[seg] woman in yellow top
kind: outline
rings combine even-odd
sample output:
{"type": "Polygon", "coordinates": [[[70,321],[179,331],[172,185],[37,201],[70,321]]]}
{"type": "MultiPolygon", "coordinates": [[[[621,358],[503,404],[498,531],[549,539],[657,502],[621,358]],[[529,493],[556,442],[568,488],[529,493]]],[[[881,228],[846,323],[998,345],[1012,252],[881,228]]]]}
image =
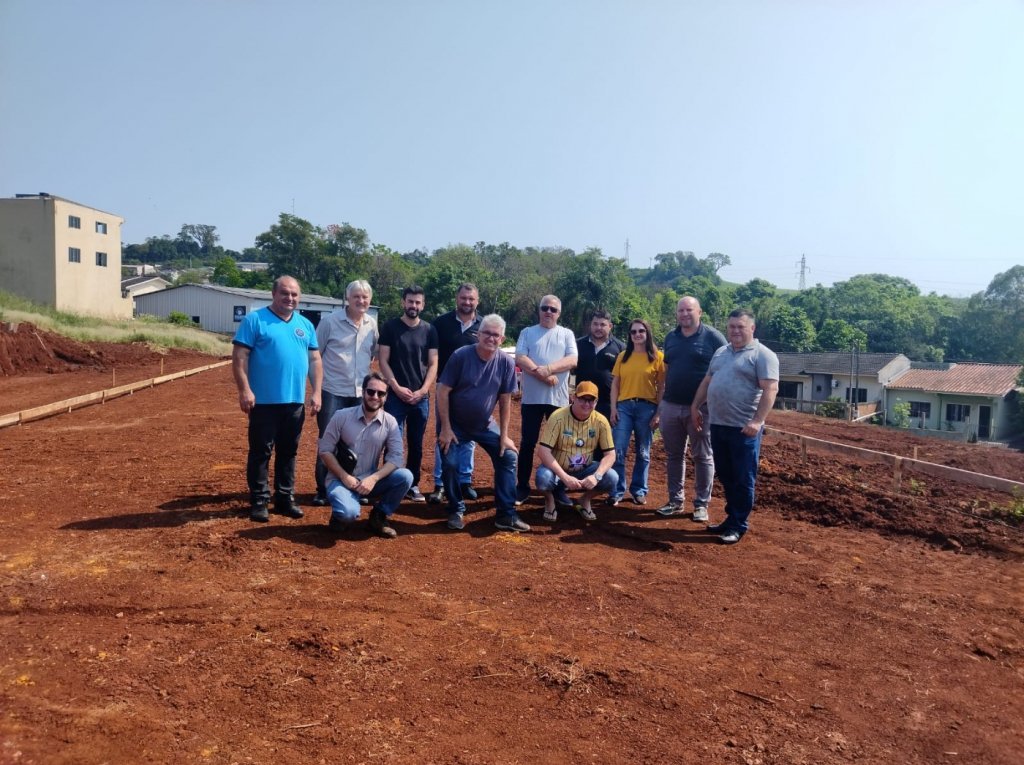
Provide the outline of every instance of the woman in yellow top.
{"type": "Polygon", "coordinates": [[[625,494],[626,480],[625,462],[631,436],[634,438],[636,454],[630,484],[630,492],[633,502],[640,505],[645,504],[648,491],[648,478],[653,430],[658,426],[658,407],[664,387],[665,369],[663,352],[656,347],[649,324],[640,318],[630,321],[629,340],[626,350],[619,354],[612,371],[613,377],[610,396],[610,417],[616,454],[615,470],[618,476],[618,484],[608,499],[613,506],[618,504],[625,494]]]}

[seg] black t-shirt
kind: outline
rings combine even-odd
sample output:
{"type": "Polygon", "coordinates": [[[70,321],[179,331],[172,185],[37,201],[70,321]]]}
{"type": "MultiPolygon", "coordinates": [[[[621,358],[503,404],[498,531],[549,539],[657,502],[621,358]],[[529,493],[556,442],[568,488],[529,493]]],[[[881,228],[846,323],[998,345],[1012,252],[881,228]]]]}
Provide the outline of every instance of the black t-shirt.
{"type": "Polygon", "coordinates": [[[427,371],[429,350],[438,348],[438,335],[436,329],[429,323],[422,321],[415,327],[409,327],[399,317],[386,322],[381,328],[377,345],[389,347],[390,351],[388,363],[398,383],[414,391],[422,387],[427,371]]]}
{"type": "Polygon", "coordinates": [[[478,332],[482,318],[478,313],[469,327],[464,331],[456,311],[451,311],[440,316],[434,320],[433,325],[437,332],[438,344],[438,369],[440,375],[452,354],[460,347],[477,344],[478,332]]]}
{"type": "Polygon", "coordinates": [[[724,336],[715,328],[702,323],[696,332],[689,337],[684,336],[678,326],[667,335],[664,344],[664,357],[666,368],[666,378],[663,400],[679,405],[690,405],[699,386],[706,374],[710,360],[718,348],[726,344],[724,336]]]}
{"type": "Polygon", "coordinates": [[[596,350],[589,335],[577,339],[578,356],[575,375],[577,385],[584,381],[591,381],[599,388],[599,403],[610,405],[610,390],[612,382],[612,370],[618,356],[625,348],[624,343],[615,337],[609,337],[608,342],[600,351],[596,350]]]}

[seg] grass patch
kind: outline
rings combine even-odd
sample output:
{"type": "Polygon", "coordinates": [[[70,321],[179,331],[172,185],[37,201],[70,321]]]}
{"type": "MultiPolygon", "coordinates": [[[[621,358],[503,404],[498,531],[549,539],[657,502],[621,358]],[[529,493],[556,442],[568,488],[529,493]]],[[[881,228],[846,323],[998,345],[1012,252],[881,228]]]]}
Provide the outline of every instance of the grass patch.
{"type": "Polygon", "coordinates": [[[230,355],[232,348],[229,338],[196,328],[175,325],[150,316],[127,320],[118,320],[71,313],[40,305],[0,290],[0,319],[12,322],[29,322],[43,329],[83,342],[145,343],[161,348],[176,348],[187,349],[218,356],[230,355]]]}

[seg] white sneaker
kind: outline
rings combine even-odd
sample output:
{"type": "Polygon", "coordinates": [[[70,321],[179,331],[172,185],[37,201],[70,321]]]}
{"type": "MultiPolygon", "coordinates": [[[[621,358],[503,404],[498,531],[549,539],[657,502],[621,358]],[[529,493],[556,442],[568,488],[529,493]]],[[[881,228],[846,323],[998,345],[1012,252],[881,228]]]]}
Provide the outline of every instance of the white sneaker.
{"type": "Polygon", "coordinates": [[[703,506],[699,506],[694,508],[693,516],[692,517],[694,522],[707,522],[709,519],[708,508],[703,506]]]}

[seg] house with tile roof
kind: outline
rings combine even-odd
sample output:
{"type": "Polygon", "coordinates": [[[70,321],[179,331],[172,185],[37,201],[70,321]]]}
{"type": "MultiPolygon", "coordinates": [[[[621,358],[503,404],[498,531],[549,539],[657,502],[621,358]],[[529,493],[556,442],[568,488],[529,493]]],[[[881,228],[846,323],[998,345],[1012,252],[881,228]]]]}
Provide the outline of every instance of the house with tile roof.
{"type": "Polygon", "coordinates": [[[802,411],[814,411],[814,402],[824,402],[834,397],[856,405],[859,416],[882,409],[885,385],[911,368],[911,361],[904,354],[888,353],[842,352],[796,353],[777,352],[780,366],[780,381],[778,398],[785,399],[786,404],[802,411]]]}
{"type": "Polygon", "coordinates": [[[885,391],[885,409],[891,422],[892,406],[904,402],[910,403],[911,428],[963,433],[966,438],[982,440],[1004,439],[1014,433],[1011,417],[1024,390],[1017,383],[1023,365],[968,363],[927,364],[914,362],[911,367],[889,383],[885,391]]]}

